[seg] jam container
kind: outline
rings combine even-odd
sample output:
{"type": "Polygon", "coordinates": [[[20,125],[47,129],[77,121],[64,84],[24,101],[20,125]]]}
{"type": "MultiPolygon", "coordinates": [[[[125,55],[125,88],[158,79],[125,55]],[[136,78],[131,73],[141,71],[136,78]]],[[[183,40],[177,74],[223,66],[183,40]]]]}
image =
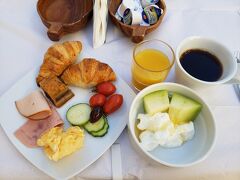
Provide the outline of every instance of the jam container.
{"type": "Polygon", "coordinates": [[[142,21],[142,16],[141,12],[133,10],[128,8],[128,9],[125,10],[123,16],[123,23],[129,25],[139,25],[142,21]]]}
{"type": "Polygon", "coordinates": [[[163,10],[156,5],[151,5],[146,7],[145,7],[142,13],[142,15],[143,21],[147,23],[148,24],[152,25],[156,23],[161,15],[163,14],[163,10]]]}
{"type": "Polygon", "coordinates": [[[158,3],[159,0],[141,0],[141,3],[143,8],[150,5],[154,5],[154,4],[158,3]]]}

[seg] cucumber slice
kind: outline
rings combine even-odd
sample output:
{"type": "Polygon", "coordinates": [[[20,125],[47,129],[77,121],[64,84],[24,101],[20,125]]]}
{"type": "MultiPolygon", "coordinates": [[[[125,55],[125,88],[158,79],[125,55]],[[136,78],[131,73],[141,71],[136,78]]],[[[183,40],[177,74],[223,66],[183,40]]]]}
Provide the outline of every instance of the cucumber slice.
{"type": "Polygon", "coordinates": [[[66,117],[69,122],[73,125],[82,125],[88,122],[90,118],[91,108],[88,104],[84,103],[80,103],[75,105],[74,105],[69,108],[66,114],[66,117]]]}
{"type": "Polygon", "coordinates": [[[105,122],[105,118],[103,115],[97,122],[93,123],[90,122],[90,121],[84,125],[84,127],[89,133],[93,132],[97,132],[103,129],[104,127],[105,122]]]}
{"type": "Polygon", "coordinates": [[[108,131],[109,127],[109,125],[106,119],[105,122],[103,129],[97,132],[91,132],[90,134],[95,137],[102,137],[106,135],[108,131]]]}

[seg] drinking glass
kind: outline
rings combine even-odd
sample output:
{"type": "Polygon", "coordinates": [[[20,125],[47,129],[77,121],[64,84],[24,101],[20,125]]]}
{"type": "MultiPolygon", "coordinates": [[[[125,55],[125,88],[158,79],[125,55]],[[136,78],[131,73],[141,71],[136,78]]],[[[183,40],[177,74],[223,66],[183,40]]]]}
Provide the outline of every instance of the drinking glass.
{"type": "MultiPolygon", "coordinates": [[[[166,42],[159,40],[155,39],[153,40],[147,40],[140,43],[136,45],[133,51],[133,58],[131,70],[132,72],[132,83],[137,90],[139,91],[148,86],[157,83],[162,82],[166,79],[169,72],[175,61],[175,57],[174,52],[170,45],[169,46],[166,42]],[[152,68],[144,66],[145,65],[138,63],[136,56],[141,52],[145,50],[156,50],[163,54],[168,60],[168,64],[166,65],[165,63],[164,67],[157,70],[154,67],[154,63],[158,63],[157,64],[166,62],[161,58],[151,59],[151,64],[152,68]]],[[[149,57],[142,59],[145,61],[147,61],[143,63],[146,65],[149,61],[150,63],[149,57]]]]}

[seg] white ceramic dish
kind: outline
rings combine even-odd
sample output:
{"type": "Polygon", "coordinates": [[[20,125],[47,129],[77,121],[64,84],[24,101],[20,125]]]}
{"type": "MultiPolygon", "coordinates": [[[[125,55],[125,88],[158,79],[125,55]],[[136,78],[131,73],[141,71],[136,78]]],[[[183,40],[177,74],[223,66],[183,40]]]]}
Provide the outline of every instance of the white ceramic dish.
{"type": "Polygon", "coordinates": [[[152,85],[139,92],[132,103],[130,110],[128,123],[129,135],[131,141],[135,149],[141,154],[146,157],[152,162],[160,163],[168,166],[175,167],[184,167],[193,165],[200,162],[206,158],[214,147],[216,136],[216,130],[215,121],[212,113],[209,106],[205,103],[201,97],[197,95],[197,93],[190,89],[184,86],[174,83],[161,83],[152,85]],[[176,148],[164,148],[159,146],[152,151],[148,152],[142,149],[140,145],[139,141],[135,133],[135,125],[137,114],[144,112],[143,105],[143,97],[148,94],[158,90],[166,90],[180,93],[197,101],[201,103],[203,107],[201,112],[194,122],[195,130],[195,134],[193,139],[185,143],[181,146],[176,148]]]}
{"type": "MultiPolygon", "coordinates": [[[[108,116],[109,126],[110,126],[108,134],[101,138],[95,138],[86,133],[85,142],[84,147],[80,150],[69,156],[57,162],[50,161],[44,153],[42,148],[28,148],[18,141],[14,135],[14,132],[27,121],[17,112],[14,102],[37,88],[35,81],[37,70],[35,70],[30,72],[19,81],[0,98],[0,115],[1,113],[0,123],[5,132],[10,140],[22,155],[38,168],[55,179],[68,179],[82,171],[99,158],[117,139],[125,127],[128,119],[128,111],[135,94],[129,86],[122,80],[118,76],[118,79],[115,83],[118,93],[122,94],[124,98],[124,102],[122,106],[119,110],[108,116]]],[[[67,111],[69,107],[77,103],[84,102],[88,102],[89,98],[91,95],[91,89],[71,88],[76,95],[62,107],[58,109],[58,111],[65,122],[64,127],[70,126],[65,117],[67,111]]]]}

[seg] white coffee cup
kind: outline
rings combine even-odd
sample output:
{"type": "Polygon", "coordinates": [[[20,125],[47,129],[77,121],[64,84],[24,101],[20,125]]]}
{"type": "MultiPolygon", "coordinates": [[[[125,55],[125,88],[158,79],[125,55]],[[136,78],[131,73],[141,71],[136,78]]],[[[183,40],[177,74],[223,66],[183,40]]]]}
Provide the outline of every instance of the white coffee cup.
{"type": "Polygon", "coordinates": [[[214,85],[225,84],[227,83],[232,84],[236,83],[236,84],[240,83],[240,78],[239,73],[237,73],[238,69],[240,69],[239,65],[240,66],[234,58],[231,52],[222,44],[214,40],[208,38],[196,36],[192,36],[185,39],[181,42],[177,48],[176,53],[176,65],[175,69],[176,77],[176,81],[181,84],[183,84],[192,88],[199,88],[214,85]],[[189,73],[185,71],[180,62],[180,58],[182,54],[188,50],[192,50],[190,49],[198,49],[206,51],[214,55],[218,58],[221,63],[223,67],[223,72],[221,77],[216,81],[211,82],[198,79],[189,74],[189,73]]]}

